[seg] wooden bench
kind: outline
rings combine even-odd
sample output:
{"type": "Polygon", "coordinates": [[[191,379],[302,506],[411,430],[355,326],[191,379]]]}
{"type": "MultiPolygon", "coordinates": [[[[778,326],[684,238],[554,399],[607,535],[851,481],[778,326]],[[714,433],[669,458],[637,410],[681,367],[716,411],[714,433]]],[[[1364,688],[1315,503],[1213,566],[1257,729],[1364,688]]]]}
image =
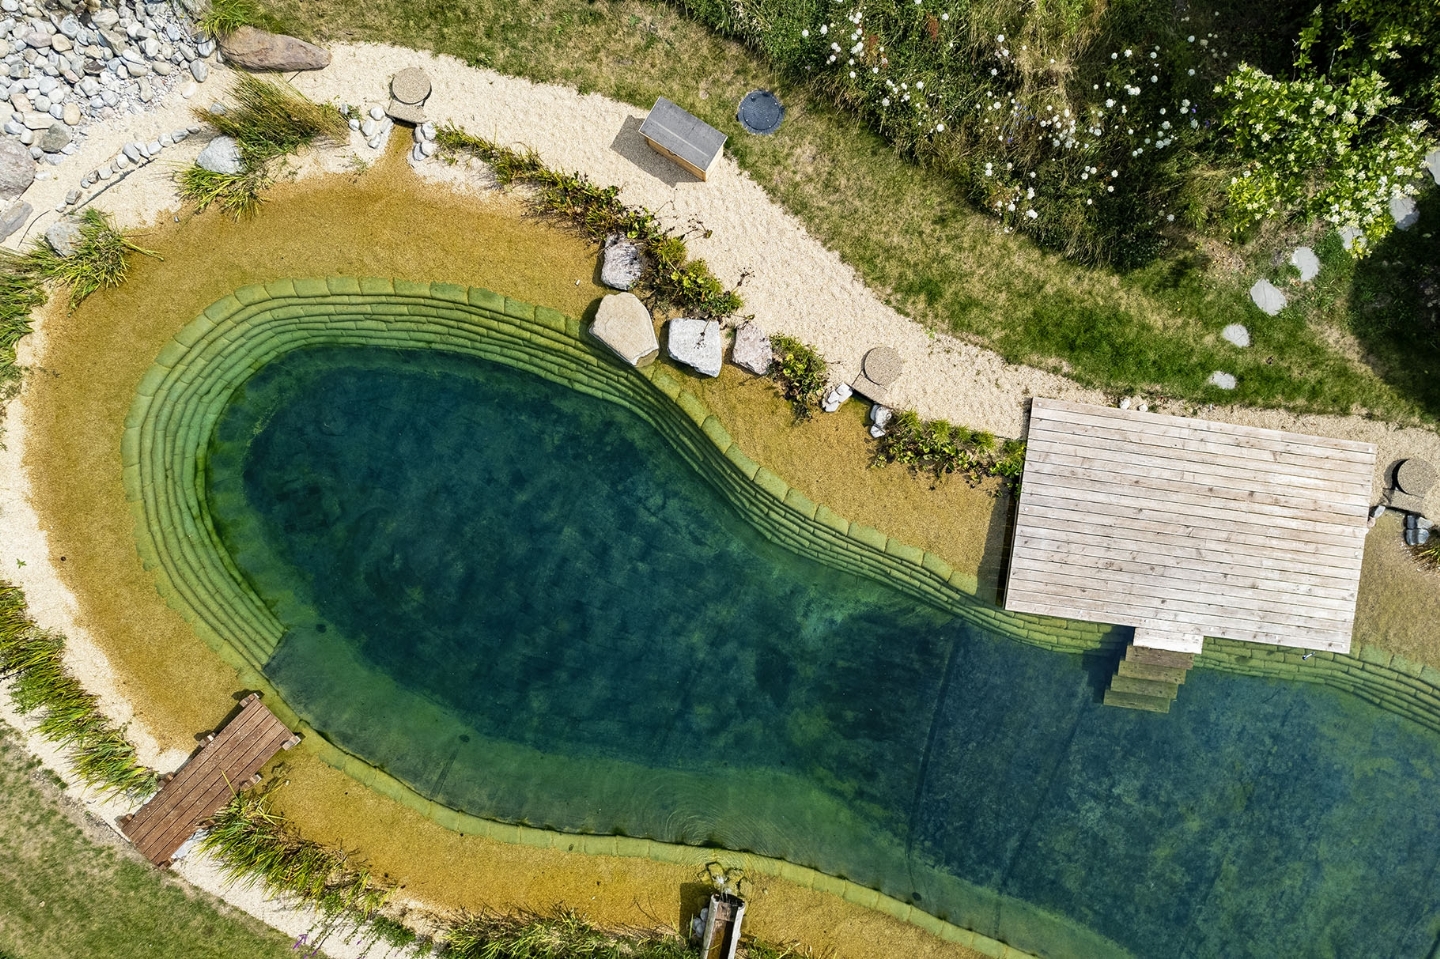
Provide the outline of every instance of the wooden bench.
{"type": "Polygon", "coordinates": [[[216,734],[212,734],[199,751],[186,762],[138,812],[119,821],[123,833],[146,858],[157,865],[167,866],[176,851],[208,820],[223,808],[236,792],[259,783],[259,771],[279,750],[291,748],[300,741],[253,693],[242,701],[240,712],[216,734]]]}

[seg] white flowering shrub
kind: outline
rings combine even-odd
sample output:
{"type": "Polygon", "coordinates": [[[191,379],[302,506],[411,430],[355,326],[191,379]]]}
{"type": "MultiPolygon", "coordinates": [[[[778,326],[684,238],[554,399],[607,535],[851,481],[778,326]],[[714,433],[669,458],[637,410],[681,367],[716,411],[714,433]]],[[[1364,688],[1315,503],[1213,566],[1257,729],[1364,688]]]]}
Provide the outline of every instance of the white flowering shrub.
{"type": "MultiPolygon", "coordinates": [[[[1243,166],[1229,181],[1228,194],[1234,218],[1243,225],[1293,214],[1360,229],[1371,244],[1394,229],[1388,203],[1397,194],[1416,195],[1416,181],[1426,150],[1424,118],[1397,123],[1389,111],[1400,103],[1380,74],[1370,70],[1339,86],[1317,78],[1278,80],[1251,66],[1242,65],[1216,90],[1229,102],[1222,118],[1243,166]]],[[[1369,244],[1357,242],[1350,249],[1361,256],[1369,244]]]]}

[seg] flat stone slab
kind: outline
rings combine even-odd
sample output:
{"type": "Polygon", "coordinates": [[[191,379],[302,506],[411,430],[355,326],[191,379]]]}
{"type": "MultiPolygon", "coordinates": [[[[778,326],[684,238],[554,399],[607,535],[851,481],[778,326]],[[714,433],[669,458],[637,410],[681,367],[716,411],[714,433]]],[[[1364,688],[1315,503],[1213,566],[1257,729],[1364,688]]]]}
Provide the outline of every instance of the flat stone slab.
{"type": "Polygon", "coordinates": [[[591,333],[627,363],[636,367],[648,364],[658,355],[659,345],[651,315],[644,303],[631,293],[619,293],[604,297],[599,306],[595,320],[591,327],[591,333]]]}
{"type": "Polygon", "coordinates": [[[737,329],[732,350],[732,358],[734,363],[741,368],[758,375],[766,375],[774,361],[774,356],[769,336],[755,322],[746,322],[737,329]]]}
{"type": "Polygon", "coordinates": [[[1209,384],[1224,390],[1232,390],[1236,387],[1237,383],[1236,377],[1232,374],[1220,371],[1214,371],[1207,380],[1209,384]]]}
{"type": "Polygon", "coordinates": [[[1267,279],[1262,278],[1255,283],[1249,291],[1252,300],[1258,308],[1268,315],[1273,316],[1277,314],[1287,306],[1288,301],[1283,292],[1278,289],[1267,279]]]}
{"type": "Polygon", "coordinates": [[[1420,219],[1417,204],[1413,198],[1405,195],[1398,195],[1391,198],[1389,202],[1389,210],[1397,229],[1406,230],[1413,226],[1420,219]]]}
{"type": "Polygon", "coordinates": [[[882,387],[887,387],[893,384],[903,369],[903,361],[898,352],[889,347],[881,346],[872,349],[866,353],[862,361],[862,371],[869,381],[882,387]]]}
{"type": "Polygon", "coordinates": [[[1395,475],[1395,485],[1403,492],[1423,497],[1437,481],[1437,470],[1427,460],[1411,458],[1404,461],[1397,467],[1395,475]]]}
{"type": "Polygon", "coordinates": [[[390,117],[395,120],[415,125],[423,124],[426,120],[424,109],[420,105],[407,104],[393,98],[389,102],[384,112],[390,117]]]}
{"type": "Polygon", "coordinates": [[[1229,324],[1221,332],[1222,338],[1234,345],[1242,348],[1249,347],[1251,342],[1248,329],[1243,324],[1229,324]]]}
{"type": "Polygon", "coordinates": [[[676,361],[689,366],[705,376],[717,377],[721,371],[724,343],[719,321],[690,318],[677,318],[669,322],[667,347],[669,356],[676,361]]]}
{"type": "Polygon", "coordinates": [[[1425,159],[1424,164],[1429,170],[1436,184],[1440,186],[1440,147],[1428,153],[1425,159]]]}
{"type": "Polygon", "coordinates": [[[219,46],[227,61],[248,70],[284,72],[323,69],[331,63],[331,54],[322,48],[294,37],[272,33],[249,26],[241,26],[220,38],[219,46]]]}
{"type": "Polygon", "coordinates": [[[431,93],[432,85],[428,75],[421,69],[411,66],[396,73],[391,82],[391,96],[402,104],[417,105],[423,103],[431,93]]]}
{"type": "Polygon", "coordinates": [[[1320,263],[1313,249],[1307,246],[1300,246],[1292,253],[1288,261],[1300,271],[1300,278],[1304,283],[1312,280],[1320,270],[1320,263]]]}

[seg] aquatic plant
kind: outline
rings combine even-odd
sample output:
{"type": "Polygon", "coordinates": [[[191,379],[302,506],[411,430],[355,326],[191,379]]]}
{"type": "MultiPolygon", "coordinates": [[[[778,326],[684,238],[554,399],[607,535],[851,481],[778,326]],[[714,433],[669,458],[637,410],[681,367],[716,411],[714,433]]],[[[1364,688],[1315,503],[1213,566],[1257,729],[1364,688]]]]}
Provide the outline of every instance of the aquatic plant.
{"type": "Polygon", "coordinates": [[[180,195],[202,211],[215,202],[233,217],[253,214],[258,208],[262,192],[274,181],[270,169],[274,161],[318,140],[347,141],[349,133],[348,122],[337,106],[315,103],[289,86],[241,73],[230,94],[234,104],[219,115],[195,107],[195,115],[238,143],[243,165],[242,173],[222,174],[193,165],[179,175],[180,195]]]}
{"type": "Polygon", "coordinates": [[[78,681],[66,672],[62,661],[63,639],[58,633],[38,629],[30,618],[22,590],[0,580],[0,675],[13,678],[12,696],[21,714],[39,713],[38,731],[47,739],[67,747],[67,753],[81,779],[89,785],[105,790],[140,795],[155,790],[156,774],[138,762],[134,747],[126,740],[123,729],[114,726],[98,709],[96,697],[86,692],[78,681]]]}
{"type": "Polygon", "coordinates": [[[446,955],[461,959],[683,959],[694,954],[687,943],[673,933],[647,930],[613,931],[600,929],[571,909],[561,909],[551,916],[533,914],[505,915],[491,914],[467,915],[448,932],[446,955]]]}
{"type": "Polygon", "coordinates": [[[564,174],[546,167],[534,150],[517,151],[473,135],[451,124],[437,130],[437,142],[443,155],[452,160],[462,153],[489,164],[500,184],[524,183],[538,188],[530,203],[536,211],[567,221],[592,240],[599,242],[616,233],[627,237],[640,245],[648,260],[637,286],[660,304],[700,317],[725,316],[735,313],[744,305],[736,292],[726,290],[703,260],[689,259],[684,239],[667,231],[651,211],[619,201],[619,187],[599,187],[581,173],[564,174]]]}
{"type": "Polygon", "coordinates": [[[818,404],[829,378],[828,365],[822,356],[811,347],[792,337],[777,334],[771,337],[771,345],[776,360],[769,375],[776,381],[782,395],[790,402],[797,420],[807,419],[818,404]]]}
{"type": "Polygon", "coordinates": [[[1017,486],[1023,467],[1025,444],[1020,440],[1007,440],[1001,445],[993,434],[951,424],[944,420],[922,420],[913,410],[897,412],[878,441],[873,465],[881,466],[891,463],[898,463],[930,474],[937,479],[952,473],[961,474],[973,483],[987,476],[1000,477],[1017,486]]]}

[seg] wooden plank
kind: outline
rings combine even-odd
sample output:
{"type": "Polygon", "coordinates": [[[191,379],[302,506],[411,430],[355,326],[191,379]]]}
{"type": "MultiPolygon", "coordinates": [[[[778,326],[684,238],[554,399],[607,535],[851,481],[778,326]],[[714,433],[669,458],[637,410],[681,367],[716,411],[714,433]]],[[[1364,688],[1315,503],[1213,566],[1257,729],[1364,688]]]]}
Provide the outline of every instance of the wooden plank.
{"type": "Polygon", "coordinates": [[[1162,713],[1168,713],[1172,699],[1168,698],[1147,696],[1108,689],[1104,695],[1104,705],[1162,713]]]}
{"type": "Polygon", "coordinates": [[[1190,669],[1193,665],[1193,655],[1150,647],[1132,645],[1127,648],[1125,661],[1141,665],[1150,665],[1183,671],[1190,669]]]}
{"type": "Polygon", "coordinates": [[[1118,664],[1117,675],[1127,677],[1168,683],[1178,686],[1184,684],[1189,669],[1182,667],[1174,667],[1123,659],[1118,664]]]}
{"type": "Polygon", "coordinates": [[[1037,456],[1040,461],[1079,466],[1084,462],[1106,464],[1118,471],[1132,471],[1140,469],[1161,469],[1180,478],[1187,476],[1210,476],[1218,484],[1228,485],[1237,484],[1245,490],[1260,484],[1279,492],[1310,491],[1369,500],[1372,484],[1372,475],[1343,478],[1288,471],[1259,471],[1249,463],[1230,464],[1225,457],[1191,458],[1177,456],[1171,451],[1151,451],[1125,443],[1104,441],[1087,443],[1082,447],[1063,442],[1027,443],[1026,462],[1037,456]]]}
{"type": "MultiPolygon", "coordinates": [[[[1172,538],[1164,544],[1164,558],[1188,568],[1231,566],[1238,570],[1251,570],[1256,576],[1267,575],[1296,584],[1328,589],[1344,588],[1355,581],[1354,568],[1341,562],[1330,565],[1318,565],[1310,555],[1292,559],[1289,553],[1275,554],[1270,551],[1237,550],[1187,537],[1183,539],[1172,538]]],[[[1090,531],[1053,526],[1032,525],[1015,535],[1012,549],[1019,551],[1042,549],[1063,553],[1068,557],[1114,558],[1123,561],[1140,562],[1157,555],[1154,536],[1115,527],[1101,538],[1090,531]]]]}
{"type": "Polygon", "coordinates": [[[1145,430],[1208,432],[1257,442],[1314,447],[1349,454],[1352,461],[1361,462],[1365,456],[1373,457],[1376,448],[1371,443],[1226,423],[1219,421],[1203,420],[1158,413],[1143,413],[1055,399],[1037,398],[1032,401],[1032,420],[1036,409],[1043,411],[1045,419],[1055,421],[1109,420],[1130,424],[1145,430]]]}
{"type": "Polygon", "coordinates": [[[1161,680],[1153,680],[1116,674],[1111,680],[1110,689],[1119,692],[1123,692],[1168,699],[1173,699],[1178,691],[1175,684],[1161,680]]]}
{"type": "Polygon", "coordinates": [[[1344,525],[1363,523],[1368,514],[1368,501],[1356,497],[1343,499],[1334,494],[1321,491],[1274,491],[1254,486],[1244,490],[1214,483],[1212,478],[1192,470],[1178,476],[1175,471],[1152,467],[1140,467],[1118,470],[1105,463],[1078,457],[1075,464],[1059,463],[1041,454],[1033,463],[1027,460],[1025,471],[1031,478],[1048,477],[1050,485],[1065,488],[1116,488],[1138,494],[1153,494],[1156,500],[1183,502],[1189,497],[1198,496],[1224,507],[1256,515],[1297,517],[1344,525]]]}

